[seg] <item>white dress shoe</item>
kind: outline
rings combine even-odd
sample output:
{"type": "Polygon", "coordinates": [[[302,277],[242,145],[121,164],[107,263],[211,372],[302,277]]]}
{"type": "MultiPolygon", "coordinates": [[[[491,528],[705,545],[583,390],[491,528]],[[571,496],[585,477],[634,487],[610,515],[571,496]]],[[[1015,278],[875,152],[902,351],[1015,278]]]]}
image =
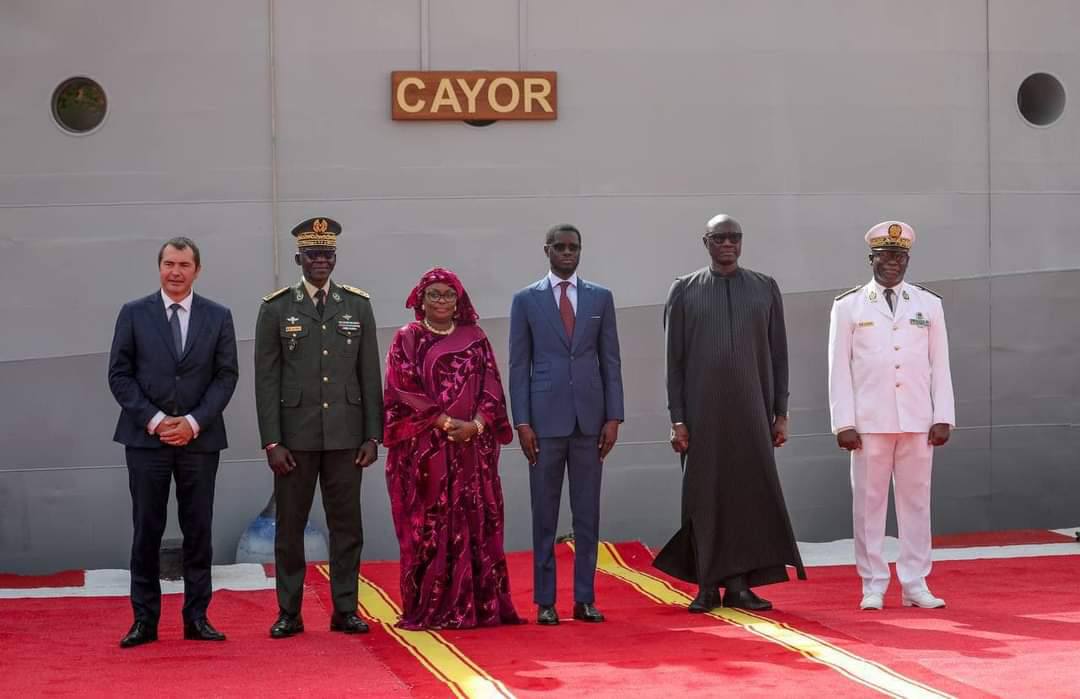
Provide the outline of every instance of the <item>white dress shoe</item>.
{"type": "Polygon", "coordinates": [[[883,607],[883,595],[876,593],[868,593],[863,596],[860,605],[860,609],[865,610],[881,610],[883,607]]]}
{"type": "Polygon", "coordinates": [[[912,606],[929,609],[934,608],[943,608],[947,605],[944,600],[933,595],[929,590],[924,588],[924,589],[909,592],[905,591],[902,595],[902,602],[903,606],[908,607],[912,606]]]}

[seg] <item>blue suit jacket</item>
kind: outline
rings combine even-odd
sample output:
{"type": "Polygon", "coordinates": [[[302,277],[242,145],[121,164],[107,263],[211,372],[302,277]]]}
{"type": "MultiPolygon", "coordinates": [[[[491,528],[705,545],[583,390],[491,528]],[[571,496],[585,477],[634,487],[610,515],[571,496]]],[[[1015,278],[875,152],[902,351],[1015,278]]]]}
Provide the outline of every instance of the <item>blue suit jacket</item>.
{"type": "Polygon", "coordinates": [[[200,434],[186,446],[188,450],[201,452],[220,451],[228,446],[222,414],[234,391],[238,378],[237,350],[233,321],[229,309],[198,295],[193,298],[186,344],[182,356],[177,356],[166,311],[159,291],[148,296],[125,304],[118,315],[110,355],[108,377],[110,389],[122,409],[113,439],[129,447],[154,448],[164,446],[158,437],[147,433],[147,424],[159,410],[170,416],[192,415],[199,424],[200,434]]]}
{"type": "Polygon", "coordinates": [[[578,279],[577,310],[573,338],[567,338],[549,281],[546,277],[514,294],[510,316],[510,394],[514,425],[529,424],[540,438],[566,437],[573,433],[577,424],[586,435],[597,435],[606,421],[624,419],[620,353],[613,296],[609,289],[578,279]]]}

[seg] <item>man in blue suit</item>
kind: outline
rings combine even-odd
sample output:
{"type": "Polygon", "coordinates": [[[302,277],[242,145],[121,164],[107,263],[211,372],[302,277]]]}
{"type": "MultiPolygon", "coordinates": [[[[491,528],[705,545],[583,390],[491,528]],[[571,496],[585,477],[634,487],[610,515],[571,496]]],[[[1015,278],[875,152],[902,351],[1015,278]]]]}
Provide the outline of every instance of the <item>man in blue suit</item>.
{"type": "Polygon", "coordinates": [[[165,527],[171,480],[176,480],[179,522],[183,533],[184,639],[217,642],[226,639],[206,618],[211,596],[211,526],[215,483],[220,451],[228,446],[222,414],[233,393],[238,377],[236,341],[231,313],[227,308],[191,292],[201,267],[200,252],[192,240],[179,236],[164,243],[158,254],[161,290],[123,306],[117,319],[110,355],[108,376],[110,389],[122,409],[113,440],[124,444],[132,500],[134,533],[131,555],[131,598],[135,622],[119,644],[126,648],[157,640],[157,627],[160,614],[159,547],[165,527]]]}
{"type": "Polygon", "coordinates": [[[537,622],[544,625],[558,625],[554,548],[564,472],[569,473],[569,491],[575,546],[573,618],[589,622],[602,622],[605,618],[595,606],[594,581],[597,556],[602,462],[615,444],[624,415],[620,355],[613,296],[609,289],[581,280],[576,274],[581,252],[581,233],[576,227],[563,223],[548,230],[544,249],[551,267],[546,277],[514,294],[510,317],[510,391],[512,411],[521,446],[530,466],[534,564],[534,601],[538,605],[537,622]]]}

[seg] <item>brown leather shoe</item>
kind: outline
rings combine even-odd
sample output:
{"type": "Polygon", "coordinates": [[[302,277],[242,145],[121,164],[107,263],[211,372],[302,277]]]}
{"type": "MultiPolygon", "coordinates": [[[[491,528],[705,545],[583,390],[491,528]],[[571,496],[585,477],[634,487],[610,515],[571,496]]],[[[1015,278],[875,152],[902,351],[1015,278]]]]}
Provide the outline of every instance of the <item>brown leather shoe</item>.
{"type": "Polygon", "coordinates": [[[352,634],[367,633],[369,628],[365,621],[354,612],[344,613],[339,613],[335,612],[331,617],[330,626],[330,631],[352,634]]]}

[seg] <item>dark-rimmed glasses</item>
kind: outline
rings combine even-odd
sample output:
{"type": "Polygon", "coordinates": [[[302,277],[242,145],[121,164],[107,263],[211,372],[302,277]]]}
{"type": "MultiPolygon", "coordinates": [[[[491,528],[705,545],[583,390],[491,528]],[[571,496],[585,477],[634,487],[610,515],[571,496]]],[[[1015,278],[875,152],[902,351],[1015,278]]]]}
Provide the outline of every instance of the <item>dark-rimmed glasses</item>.
{"type": "Polygon", "coordinates": [[[718,245],[724,242],[740,243],[744,234],[735,232],[724,232],[706,235],[705,238],[707,242],[714,245],[718,245]]]}
{"type": "Polygon", "coordinates": [[[424,295],[427,300],[432,303],[438,303],[440,302],[451,303],[457,300],[458,296],[455,291],[451,290],[441,293],[435,290],[427,290],[424,295]]]}

